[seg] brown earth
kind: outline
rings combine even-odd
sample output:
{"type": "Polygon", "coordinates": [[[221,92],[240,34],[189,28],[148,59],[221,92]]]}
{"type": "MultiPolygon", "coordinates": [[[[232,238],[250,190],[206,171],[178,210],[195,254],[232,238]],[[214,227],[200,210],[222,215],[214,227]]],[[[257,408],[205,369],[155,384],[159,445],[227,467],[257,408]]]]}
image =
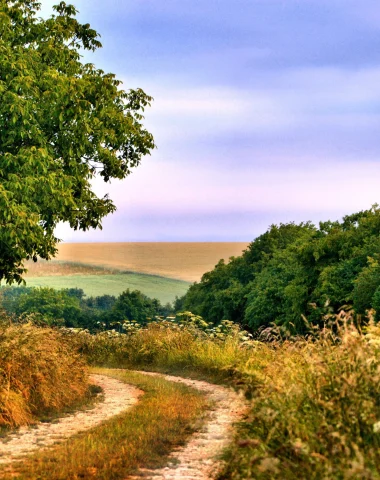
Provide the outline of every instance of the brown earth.
{"type": "Polygon", "coordinates": [[[203,274],[213,269],[220,259],[227,261],[232,256],[239,256],[247,247],[249,242],[134,242],[125,243],[63,243],[59,246],[59,250],[56,259],[60,261],[80,263],[86,265],[99,266],[134,272],[158,275],[192,282],[199,281],[203,274]]]}

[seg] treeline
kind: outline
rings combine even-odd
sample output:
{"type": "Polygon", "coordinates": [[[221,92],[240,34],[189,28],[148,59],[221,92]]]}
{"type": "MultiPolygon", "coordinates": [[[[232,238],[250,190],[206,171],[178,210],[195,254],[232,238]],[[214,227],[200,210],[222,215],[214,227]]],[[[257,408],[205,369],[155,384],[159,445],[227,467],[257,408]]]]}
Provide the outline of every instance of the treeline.
{"type": "Polygon", "coordinates": [[[318,227],[310,223],[272,225],[267,232],[255,239],[241,256],[231,258],[227,265],[222,259],[212,271],[204,274],[200,282],[192,285],[186,295],[176,302],[176,308],[189,310],[210,322],[218,323],[223,319],[228,319],[255,330],[275,323],[300,333],[305,331],[307,323],[321,325],[329,314],[344,309],[354,308],[358,318],[371,308],[380,312],[380,208],[376,205],[370,209],[344,217],[342,221],[321,222],[318,227]]]}
{"type": "Polygon", "coordinates": [[[171,304],[162,305],[159,300],[150,298],[136,290],[132,291],[128,289],[117,297],[108,295],[86,298],[82,289],[74,288],[58,290],[46,287],[42,288],[18,287],[3,287],[0,291],[0,304],[7,314],[16,319],[30,318],[37,324],[52,326],[64,326],[70,328],[84,328],[93,331],[108,329],[122,330],[123,322],[127,320],[134,321],[143,325],[158,316],[166,317],[174,311],[171,304]]]}

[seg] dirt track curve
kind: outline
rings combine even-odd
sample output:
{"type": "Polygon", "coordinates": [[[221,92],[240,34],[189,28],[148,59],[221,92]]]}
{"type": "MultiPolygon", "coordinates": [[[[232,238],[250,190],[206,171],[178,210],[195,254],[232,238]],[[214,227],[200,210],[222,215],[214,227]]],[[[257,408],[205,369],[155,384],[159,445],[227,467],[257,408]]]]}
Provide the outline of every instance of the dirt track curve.
{"type": "Polygon", "coordinates": [[[246,403],[243,398],[231,389],[206,382],[155,373],[140,372],[148,375],[159,376],[170,381],[182,383],[205,393],[214,405],[209,418],[203,430],[194,434],[186,445],[177,449],[171,453],[168,466],[160,469],[150,470],[140,470],[140,475],[126,478],[133,479],[146,478],[156,480],[209,480],[215,478],[223,466],[220,456],[233,438],[233,424],[241,419],[247,407],[246,403]]]}
{"type": "Polygon", "coordinates": [[[22,427],[15,433],[0,440],[0,464],[9,464],[15,461],[19,461],[24,457],[42,448],[50,446],[58,442],[65,440],[75,434],[85,431],[94,427],[106,420],[122,412],[136,404],[140,396],[143,392],[135,387],[105,375],[92,374],[90,378],[91,383],[98,385],[103,389],[104,396],[104,400],[95,404],[94,408],[84,411],[80,411],[62,418],[57,423],[40,423],[36,426],[26,427],[22,427]]]}
{"type": "MultiPolygon", "coordinates": [[[[160,376],[167,380],[185,384],[200,391],[204,392],[213,404],[213,408],[205,425],[201,431],[192,435],[186,445],[177,449],[171,453],[168,465],[164,468],[153,470],[143,469],[135,476],[126,478],[130,479],[179,480],[209,480],[215,477],[223,465],[220,456],[231,440],[233,435],[233,424],[240,419],[246,408],[243,398],[231,389],[201,381],[147,372],[137,372],[153,376],[160,376]]],[[[102,387],[104,394],[104,400],[98,403],[92,409],[78,412],[63,418],[58,423],[41,423],[33,427],[22,427],[15,433],[5,439],[0,439],[0,464],[10,464],[42,448],[48,447],[73,435],[91,428],[135,405],[143,392],[135,387],[105,375],[94,374],[90,376],[92,382],[102,387]]]]}

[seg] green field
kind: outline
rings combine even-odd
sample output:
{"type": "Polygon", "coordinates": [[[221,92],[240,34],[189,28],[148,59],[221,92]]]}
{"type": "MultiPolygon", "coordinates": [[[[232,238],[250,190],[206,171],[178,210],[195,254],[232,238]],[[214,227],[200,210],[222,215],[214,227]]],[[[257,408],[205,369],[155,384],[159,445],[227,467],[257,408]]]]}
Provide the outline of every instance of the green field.
{"type": "Polygon", "coordinates": [[[184,281],[144,274],[132,273],[119,273],[121,274],[97,275],[79,275],[57,276],[45,276],[30,278],[26,278],[26,285],[29,287],[51,287],[56,289],[69,288],[81,288],[85,292],[86,296],[99,296],[107,294],[117,296],[126,289],[139,290],[146,295],[150,297],[159,299],[162,303],[173,302],[176,296],[182,296],[188,288],[190,283],[184,281]]]}

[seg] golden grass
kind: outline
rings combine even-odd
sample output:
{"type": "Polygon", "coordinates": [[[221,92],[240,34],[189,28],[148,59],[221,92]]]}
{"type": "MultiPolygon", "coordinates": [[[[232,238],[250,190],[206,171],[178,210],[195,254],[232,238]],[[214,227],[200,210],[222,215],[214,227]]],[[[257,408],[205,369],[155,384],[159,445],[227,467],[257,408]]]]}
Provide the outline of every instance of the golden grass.
{"type": "Polygon", "coordinates": [[[106,374],[137,386],[146,392],[135,407],[94,429],[53,448],[34,455],[21,464],[16,464],[0,475],[0,479],[11,479],[36,480],[40,479],[59,480],[89,479],[110,480],[124,479],[141,467],[150,468],[161,467],[167,463],[169,454],[175,446],[182,444],[191,433],[202,425],[200,418],[207,405],[205,398],[202,394],[185,386],[163,380],[125,371],[114,371],[96,369],[97,373],[106,374]]]}
{"type": "Polygon", "coordinates": [[[0,427],[15,427],[33,422],[37,418],[48,413],[59,412],[73,405],[85,398],[88,390],[88,375],[84,362],[63,337],[53,330],[46,328],[38,328],[29,324],[19,325],[11,325],[1,322],[0,327],[0,427]]]}
{"type": "Polygon", "coordinates": [[[121,272],[118,270],[97,266],[88,265],[74,262],[66,262],[54,260],[48,261],[39,258],[38,262],[29,261],[25,262],[25,267],[29,270],[25,276],[26,279],[31,278],[53,276],[67,276],[98,275],[108,275],[121,272]]]}
{"type": "Polygon", "coordinates": [[[87,265],[102,266],[142,273],[151,274],[193,282],[198,281],[205,272],[212,270],[221,258],[227,260],[232,256],[239,256],[249,243],[237,242],[144,242],[137,243],[129,242],[127,243],[63,243],[59,245],[59,251],[56,258],[61,261],[82,263],[87,265]]]}

